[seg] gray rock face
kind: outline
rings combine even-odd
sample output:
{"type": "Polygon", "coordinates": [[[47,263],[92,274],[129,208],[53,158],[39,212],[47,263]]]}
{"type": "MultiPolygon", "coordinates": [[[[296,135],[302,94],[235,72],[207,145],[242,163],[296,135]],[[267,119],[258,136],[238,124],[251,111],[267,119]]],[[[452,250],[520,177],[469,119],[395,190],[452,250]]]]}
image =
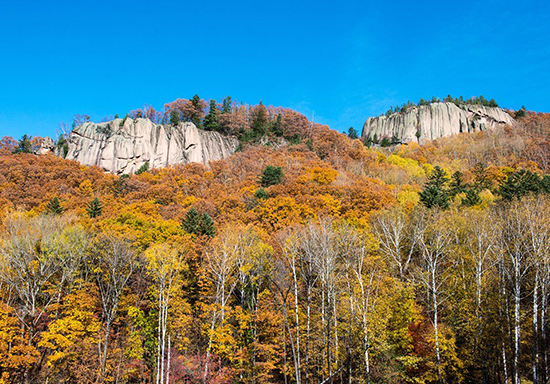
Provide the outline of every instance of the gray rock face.
{"type": "Polygon", "coordinates": [[[395,137],[401,143],[416,141],[421,143],[464,132],[472,132],[482,130],[491,129],[504,124],[513,125],[515,121],[510,115],[500,108],[488,107],[477,105],[464,105],[459,107],[453,103],[433,103],[428,105],[410,108],[406,113],[394,113],[388,117],[382,116],[368,118],[363,126],[362,139],[373,139],[376,134],[378,140],[395,137]],[[419,131],[420,139],[416,138],[419,131]]]}
{"type": "Polygon", "coordinates": [[[150,168],[164,167],[168,165],[183,164],[194,162],[206,164],[212,160],[218,160],[229,156],[234,153],[238,145],[238,140],[234,137],[223,136],[218,133],[201,130],[191,123],[181,123],[177,126],[155,124],[147,119],[117,119],[103,123],[95,123],[87,122],[75,128],[68,137],[69,149],[66,158],[78,161],[82,164],[90,166],[98,166],[106,171],[117,174],[126,174],[135,172],[148,161],[150,168]]]}

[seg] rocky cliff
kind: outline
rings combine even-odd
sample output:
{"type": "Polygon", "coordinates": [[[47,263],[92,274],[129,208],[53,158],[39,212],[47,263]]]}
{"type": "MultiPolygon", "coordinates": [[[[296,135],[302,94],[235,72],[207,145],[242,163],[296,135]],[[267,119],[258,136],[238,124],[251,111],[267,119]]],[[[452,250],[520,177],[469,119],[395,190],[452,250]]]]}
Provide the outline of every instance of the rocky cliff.
{"type": "Polygon", "coordinates": [[[495,128],[500,125],[514,125],[514,119],[502,109],[493,107],[487,107],[479,105],[457,105],[445,102],[446,103],[433,103],[428,105],[412,107],[403,113],[395,113],[389,116],[383,116],[368,118],[363,127],[362,136],[364,140],[368,138],[380,140],[384,138],[395,138],[402,143],[407,143],[413,141],[419,141],[420,143],[463,132],[471,132],[495,128]]]}
{"type": "Polygon", "coordinates": [[[117,119],[102,123],[87,122],[75,128],[70,134],[68,140],[68,150],[66,158],[78,161],[82,164],[92,166],[98,166],[106,171],[118,174],[126,174],[134,172],[147,162],[151,168],[162,167],[169,165],[197,162],[205,164],[212,160],[218,160],[229,156],[235,152],[239,141],[234,137],[223,136],[218,133],[201,130],[191,123],[181,123],[177,126],[156,124],[147,119],[129,119],[117,119]]]}

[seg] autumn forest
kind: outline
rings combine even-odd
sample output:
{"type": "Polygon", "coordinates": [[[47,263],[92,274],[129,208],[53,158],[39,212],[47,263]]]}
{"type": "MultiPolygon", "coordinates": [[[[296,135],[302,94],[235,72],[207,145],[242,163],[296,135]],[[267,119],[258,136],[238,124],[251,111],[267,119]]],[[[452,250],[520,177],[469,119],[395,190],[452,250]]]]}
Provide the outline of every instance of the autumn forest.
{"type": "MultiPolygon", "coordinates": [[[[32,154],[40,138],[2,138],[0,146],[0,383],[539,383],[550,382],[550,114],[511,110],[516,126],[450,136],[420,145],[415,143],[382,146],[361,141],[355,129],[344,135],[287,108],[237,103],[229,98],[220,103],[195,98],[167,103],[161,112],[147,106],[120,117],[126,119],[145,118],[172,126],[188,120],[201,129],[239,138],[236,154],[218,161],[154,168],[144,167],[131,175],[116,175],[66,159],[66,136],[60,135],[56,143],[60,156],[32,154]]],[[[75,117],[75,127],[90,119],[85,115],[75,117]]]]}

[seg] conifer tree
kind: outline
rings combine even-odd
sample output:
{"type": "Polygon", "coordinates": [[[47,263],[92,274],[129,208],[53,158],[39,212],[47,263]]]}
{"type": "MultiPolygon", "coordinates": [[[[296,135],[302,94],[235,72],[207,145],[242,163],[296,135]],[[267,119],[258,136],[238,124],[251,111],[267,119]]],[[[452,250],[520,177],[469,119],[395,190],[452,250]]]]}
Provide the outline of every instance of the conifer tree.
{"type": "Polygon", "coordinates": [[[200,218],[199,226],[197,232],[197,234],[210,237],[214,237],[216,233],[215,224],[212,218],[207,213],[203,213],[200,218]]]}
{"type": "Polygon", "coordinates": [[[263,136],[267,133],[267,129],[268,117],[267,110],[261,101],[257,108],[257,110],[252,123],[252,132],[254,138],[258,138],[263,136]]]}
{"type": "Polygon", "coordinates": [[[271,128],[271,132],[276,136],[279,137],[283,136],[282,122],[282,118],[280,112],[277,116],[277,117],[271,128]]]}
{"type": "Polygon", "coordinates": [[[352,127],[350,127],[347,134],[350,139],[357,139],[358,137],[358,133],[356,129],[352,127]]]}
{"type": "Polygon", "coordinates": [[[210,131],[220,131],[219,116],[219,111],[215,100],[210,100],[210,107],[209,111],[204,120],[204,129],[210,131]]]}
{"type": "Polygon", "coordinates": [[[466,186],[463,181],[463,176],[461,172],[457,171],[451,176],[451,180],[449,184],[449,195],[452,199],[453,198],[458,194],[465,192],[466,192],[466,186]]]}
{"type": "Polygon", "coordinates": [[[435,167],[423,189],[419,194],[421,203],[428,208],[437,207],[441,209],[447,209],[449,206],[449,198],[446,186],[448,179],[444,170],[438,166],[435,167]]]}
{"type": "Polygon", "coordinates": [[[191,122],[198,128],[202,128],[202,124],[201,117],[203,113],[203,106],[202,101],[198,95],[196,93],[191,100],[191,104],[192,104],[194,110],[191,117],[191,122]]]}
{"type": "Polygon", "coordinates": [[[96,197],[89,203],[86,209],[87,212],[90,218],[95,218],[101,215],[103,207],[103,206],[99,199],[96,197]]]}
{"type": "Polygon", "coordinates": [[[60,203],[60,201],[57,196],[51,199],[48,203],[46,209],[47,214],[57,215],[61,214],[64,210],[60,203]]]}
{"type": "Polygon", "coordinates": [[[281,167],[277,167],[269,165],[264,169],[262,174],[260,182],[263,187],[268,187],[272,185],[279,184],[284,176],[281,167]]]}
{"type": "Polygon", "coordinates": [[[200,223],[200,216],[198,212],[195,208],[191,208],[186,214],[182,222],[182,227],[187,233],[192,234],[197,234],[200,223]]]}
{"type": "Polygon", "coordinates": [[[462,201],[462,205],[470,207],[474,206],[480,203],[481,199],[478,193],[475,189],[471,188],[470,188],[465,191],[465,197],[462,201]]]}
{"type": "Polygon", "coordinates": [[[498,193],[506,200],[519,199],[530,193],[538,194],[541,190],[543,186],[541,178],[536,174],[527,170],[521,169],[509,176],[499,187],[498,193]]]}
{"type": "Polygon", "coordinates": [[[222,114],[231,113],[232,111],[232,100],[231,96],[228,96],[224,98],[222,104],[222,114]]]}
{"type": "Polygon", "coordinates": [[[258,188],[255,193],[255,197],[260,200],[264,200],[268,198],[269,196],[267,192],[266,192],[264,188],[258,188]]]}
{"type": "Polygon", "coordinates": [[[32,148],[31,137],[25,134],[24,134],[20,140],[19,141],[17,146],[14,151],[14,153],[31,153],[33,152],[32,148]]]}
{"type": "Polygon", "coordinates": [[[146,161],[135,173],[137,175],[141,174],[148,171],[150,167],[149,162],[150,161],[146,161]]]}
{"type": "Polygon", "coordinates": [[[180,117],[179,113],[175,110],[172,110],[170,113],[170,124],[175,126],[176,124],[177,126],[180,121],[180,117]]]}

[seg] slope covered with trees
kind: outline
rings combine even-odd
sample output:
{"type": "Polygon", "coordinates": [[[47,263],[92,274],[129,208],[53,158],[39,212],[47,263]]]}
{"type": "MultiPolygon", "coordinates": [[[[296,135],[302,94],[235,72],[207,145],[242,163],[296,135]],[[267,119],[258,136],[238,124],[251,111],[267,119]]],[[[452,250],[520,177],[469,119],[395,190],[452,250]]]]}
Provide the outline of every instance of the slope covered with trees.
{"type": "Polygon", "coordinates": [[[196,114],[200,99],[181,102],[166,115],[168,119],[194,119],[206,129],[225,129],[244,137],[242,149],[233,156],[206,166],[197,164],[143,170],[138,174],[119,177],[51,155],[33,156],[13,139],[2,140],[0,162],[0,378],[1,382],[280,383],[355,382],[372,383],[547,382],[549,345],[550,245],[548,154],[549,115],[526,112],[516,128],[458,135],[421,146],[413,144],[396,148],[367,148],[363,143],[306,120],[302,115],[263,106],[235,106],[225,101],[217,113],[196,114]],[[278,145],[261,145],[264,135],[288,137],[278,145]],[[241,132],[241,118],[248,122],[241,132]]]}

